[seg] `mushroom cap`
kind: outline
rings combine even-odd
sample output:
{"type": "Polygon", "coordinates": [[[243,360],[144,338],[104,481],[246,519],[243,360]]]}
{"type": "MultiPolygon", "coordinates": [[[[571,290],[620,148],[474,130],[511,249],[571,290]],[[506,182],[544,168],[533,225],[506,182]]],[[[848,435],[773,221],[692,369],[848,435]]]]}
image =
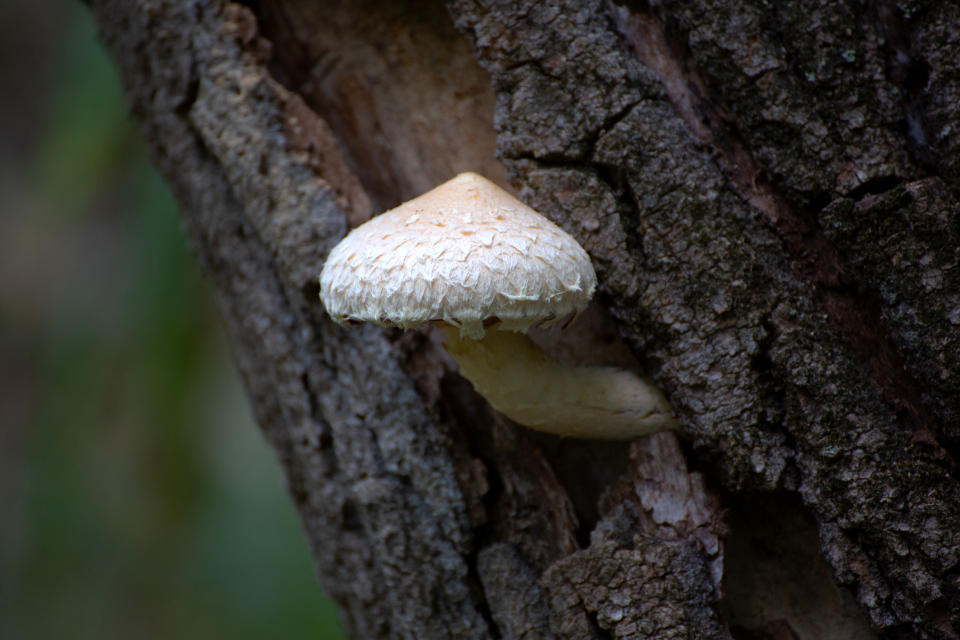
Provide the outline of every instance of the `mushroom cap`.
{"type": "Polygon", "coordinates": [[[585,249],[559,227],[493,183],[474,173],[463,173],[428,192],[374,218],[353,230],[331,251],[320,276],[320,296],[330,316],[337,322],[360,321],[406,328],[437,319],[460,328],[462,335],[475,339],[483,338],[485,321],[499,320],[498,328],[523,331],[535,324],[583,310],[595,291],[596,275],[585,249]]]}

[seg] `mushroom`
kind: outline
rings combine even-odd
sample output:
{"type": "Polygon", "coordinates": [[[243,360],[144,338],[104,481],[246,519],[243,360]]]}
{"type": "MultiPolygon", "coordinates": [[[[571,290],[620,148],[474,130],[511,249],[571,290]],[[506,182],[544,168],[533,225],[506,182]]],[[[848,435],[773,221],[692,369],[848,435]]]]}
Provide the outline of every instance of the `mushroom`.
{"type": "Polygon", "coordinates": [[[320,296],[330,316],[340,324],[361,321],[407,329],[427,322],[437,322],[445,335],[446,347],[464,375],[495,409],[521,425],[562,436],[624,440],[677,427],[663,393],[631,372],[607,367],[566,366],[551,359],[524,332],[534,324],[551,324],[584,309],[596,289],[596,276],[587,252],[559,227],[488,180],[474,173],[462,173],[449,181],[355,228],[331,251],[320,275],[320,296]]]}

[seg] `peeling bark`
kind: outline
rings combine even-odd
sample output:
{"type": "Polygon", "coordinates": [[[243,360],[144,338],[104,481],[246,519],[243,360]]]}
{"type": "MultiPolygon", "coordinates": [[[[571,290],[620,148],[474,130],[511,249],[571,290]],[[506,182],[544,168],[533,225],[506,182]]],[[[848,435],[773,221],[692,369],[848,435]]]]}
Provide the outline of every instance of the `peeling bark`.
{"type": "Polygon", "coordinates": [[[195,253],[214,284],[256,418],[283,464],[324,589],[339,605],[351,637],[486,638],[960,638],[960,206],[960,73],[960,8],[955,2],[789,3],[515,1],[505,3],[263,0],[244,6],[221,0],[90,0],[156,164],[173,188],[195,253]],[[475,170],[510,188],[577,238],[594,259],[600,282],[599,304],[564,333],[533,336],[561,361],[624,366],[653,377],[669,395],[684,431],[626,444],[566,441],[530,432],[495,414],[458,375],[435,334],[337,328],[320,308],[316,278],[327,252],[349,228],[463,170],[475,170]]]}

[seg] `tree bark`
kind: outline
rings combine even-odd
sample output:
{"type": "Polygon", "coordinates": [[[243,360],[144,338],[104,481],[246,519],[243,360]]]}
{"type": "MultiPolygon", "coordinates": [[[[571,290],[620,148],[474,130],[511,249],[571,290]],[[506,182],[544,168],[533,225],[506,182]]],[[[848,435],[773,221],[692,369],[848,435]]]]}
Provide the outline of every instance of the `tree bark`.
{"type": "Polygon", "coordinates": [[[214,284],[256,419],[282,461],[324,589],[339,605],[347,634],[357,638],[959,638],[960,628],[960,6],[956,2],[766,2],[510,1],[262,0],[241,5],[220,0],[90,0],[156,164],[176,195],[194,251],[214,284]],[[515,192],[576,237],[592,256],[601,282],[597,305],[563,334],[536,337],[563,360],[630,366],[651,376],[669,396],[682,427],[681,438],[662,434],[626,445],[562,440],[530,432],[496,415],[459,376],[434,333],[336,327],[319,305],[317,278],[327,252],[350,227],[465,170],[479,171],[515,192]]]}

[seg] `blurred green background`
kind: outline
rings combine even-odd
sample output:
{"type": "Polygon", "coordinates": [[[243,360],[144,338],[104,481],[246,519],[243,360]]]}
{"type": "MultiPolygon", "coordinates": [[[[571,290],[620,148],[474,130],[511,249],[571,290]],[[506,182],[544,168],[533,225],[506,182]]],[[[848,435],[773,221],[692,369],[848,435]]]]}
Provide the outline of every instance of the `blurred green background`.
{"type": "Polygon", "coordinates": [[[169,191],[150,166],[127,111],[112,63],[99,43],[90,16],[80,4],[5,0],[0,6],[0,232],[0,629],[1,638],[341,638],[335,611],[316,584],[309,554],[272,452],[253,423],[230,357],[211,291],[190,256],[169,191]]]}

